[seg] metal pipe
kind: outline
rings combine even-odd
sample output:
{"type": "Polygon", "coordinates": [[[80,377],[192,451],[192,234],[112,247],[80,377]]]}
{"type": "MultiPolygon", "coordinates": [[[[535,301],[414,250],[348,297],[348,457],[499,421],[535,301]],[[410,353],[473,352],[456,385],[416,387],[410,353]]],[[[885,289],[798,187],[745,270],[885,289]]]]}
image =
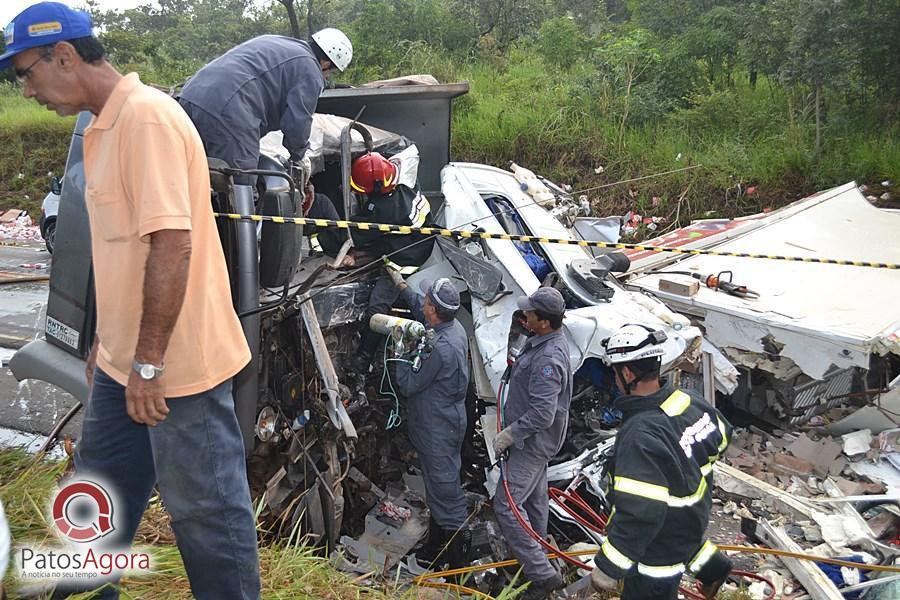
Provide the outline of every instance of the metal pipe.
{"type": "MultiPolygon", "coordinates": [[[[235,410],[241,430],[246,452],[249,455],[253,448],[254,428],[259,389],[258,372],[260,337],[260,315],[255,311],[259,306],[259,282],[258,249],[256,224],[250,221],[237,223],[235,232],[237,264],[235,271],[237,283],[237,313],[250,313],[241,319],[242,328],[250,349],[250,362],[234,377],[233,386],[235,410]]],[[[235,210],[255,212],[253,188],[247,185],[233,185],[235,210]]]]}

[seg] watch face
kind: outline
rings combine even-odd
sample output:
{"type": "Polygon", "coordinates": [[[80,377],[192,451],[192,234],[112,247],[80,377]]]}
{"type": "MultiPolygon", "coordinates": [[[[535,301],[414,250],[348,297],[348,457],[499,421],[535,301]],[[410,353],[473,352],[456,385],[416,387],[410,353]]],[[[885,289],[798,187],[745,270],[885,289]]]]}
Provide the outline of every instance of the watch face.
{"type": "Polygon", "coordinates": [[[140,374],[142,378],[147,379],[153,379],[156,374],[156,370],[153,366],[148,364],[145,364],[141,366],[140,374]]]}

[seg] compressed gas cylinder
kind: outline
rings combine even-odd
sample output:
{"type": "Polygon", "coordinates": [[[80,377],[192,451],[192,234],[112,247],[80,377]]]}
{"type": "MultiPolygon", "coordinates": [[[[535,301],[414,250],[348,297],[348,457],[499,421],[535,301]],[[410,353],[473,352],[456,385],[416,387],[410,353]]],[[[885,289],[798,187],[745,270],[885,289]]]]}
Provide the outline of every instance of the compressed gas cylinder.
{"type": "Polygon", "coordinates": [[[406,343],[416,341],[425,336],[425,326],[420,322],[410,319],[383,314],[375,314],[370,318],[369,325],[370,329],[375,332],[384,335],[391,335],[396,343],[406,343]]]}

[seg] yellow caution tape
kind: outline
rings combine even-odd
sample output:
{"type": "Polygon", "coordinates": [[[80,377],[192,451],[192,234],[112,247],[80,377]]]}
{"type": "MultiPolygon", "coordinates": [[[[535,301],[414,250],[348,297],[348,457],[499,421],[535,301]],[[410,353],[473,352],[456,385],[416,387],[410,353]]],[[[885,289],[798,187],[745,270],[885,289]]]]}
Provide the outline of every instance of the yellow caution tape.
{"type": "Polygon", "coordinates": [[[244,215],[232,213],[213,213],[216,217],[221,218],[259,222],[272,222],[281,224],[312,225],[323,228],[341,229],[372,230],[389,233],[432,235],[455,238],[478,239],[495,239],[527,243],[557,244],[623,250],[633,250],[691,255],[701,255],[774,260],[888,269],[900,269],[900,264],[864,261],[732,252],[620,243],[506,234],[430,227],[416,227],[377,223],[357,222],[296,217],[283,217],[259,215],[244,215]]]}

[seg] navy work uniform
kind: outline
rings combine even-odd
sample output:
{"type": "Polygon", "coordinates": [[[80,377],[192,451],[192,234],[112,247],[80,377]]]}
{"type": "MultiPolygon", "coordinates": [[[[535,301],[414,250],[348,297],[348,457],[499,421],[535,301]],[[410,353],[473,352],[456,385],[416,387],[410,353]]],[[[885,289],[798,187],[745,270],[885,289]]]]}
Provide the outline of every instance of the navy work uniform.
{"type": "Polygon", "coordinates": [[[614,406],[623,412],[623,423],[618,432],[611,475],[613,482],[612,498],[613,510],[607,529],[608,538],[595,557],[596,566],[611,578],[624,580],[623,600],[674,600],[682,574],[686,569],[702,581],[715,578],[720,562],[728,563],[712,543],[704,539],[710,513],[713,465],[727,446],[732,428],[718,411],[697,395],[666,386],[647,396],[628,395],[619,398],[614,406]]]}
{"type": "MultiPolygon", "coordinates": [[[[501,407],[504,427],[512,432],[514,440],[505,463],[504,474],[511,494],[521,515],[542,538],[547,537],[549,503],[547,477],[548,462],[562,447],[566,434],[572,389],[572,376],[568,344],[562,328],[549,333],[533,336],[528,339],[521,353],[512,366],[501,407]]],[[[495,515],[511,551],[521,563],[525,577],[532,582],[545,581],[558,576],[539,543],[524,530],[512,511],[501,480],[493,499],[495,515]]],[[[534,298],[549,288],[540,288],[530,299],[534,298]]],[[[528,310],[520,303],[519,307],[528,310]]]]}
{"type": "MultiPolygon", "coordinates": [[[[417,184],[418,152],[414,145],[388,160],[373,151],[354,160],[350,183],[356,193],[357,212],[349,218],[353,221],[415,227],[433,227],[433,221],[429,202],[417,184]]],[[[384,232],[377,229],[353,231],[354,257],[365,259],[386,256],[388,261],[386,267],[402,275],[412,274],[430,257],[435,239],[415,233],[384,232]]],[[[386,274],[375,279],[364,316],[364,324],[368,322],[373,315],[390,311],[398,296],[397,288],[386,274]]],[[[364,326],[359,351],[352,365],[353,370],[366,374],[378,344],[378,336],[364,326]]]]}
{"type": "Polygon", "coordinates": [[[281,130],[284,134],[283,143],[293,160],[300,160],[307,150],[315,109],[326,82],[319,63],[308,42],[284,36],[263,35],[240,44],[206,65],[189,80],[182,90],[179,101],[194,123],[203,141],[207,156],[223,160],[231,166],[240,169],[258,169],[261,138],[271,131],[281,130]]]}
{"type": "MultiPolygon", "coordinates": [[[[406,397],[408,413],[406,424],[409,437],[419,455],[423,471],[428,506],[433,520],[444,532],[452,532],[462,528],[467,518],[466,500],[460,481],[461,449],[467,426],[467,418],[465,402],[469,379],[468,358],[468,337],[462,325],[455,319],[434,325],[430,353],[423,357],[420,370],[414,373],[408,363],[398,363],[395,380],[397,391],[406,397]]],[[[424,297],[406,286],[400,293],[416,319],[426,323],[423,311],[424,297]]],[[[448,299],[449,306],[459,306],[459,294],[454,288],[445,295],[439,289],[437,300],[448,299]]],[[[425,282],[430,289],[432,282],[425,282]]]]}
{"type": "MultiPolygon", "coordinates": [[[[416,185],[411,188],[400,183],[390,194],[360,196],[360,208],[352,218],[353,221],[417,227],[430,227],[434,225],[431,215],[429,202],[416,185]]],[[[356,250],[375,256],[389,255],[391,263],[387,266],[405,275],[413,274],[431,255],[434,241],[419,234],[404,235],[387,233],[376,230],[357,230],[352,233],[356,250]]],[[[366,321],[374,314],[389,312],[398,295],[395,287],[389,278],[381,277],[375,282],[365,315],[366,321]]]]}

